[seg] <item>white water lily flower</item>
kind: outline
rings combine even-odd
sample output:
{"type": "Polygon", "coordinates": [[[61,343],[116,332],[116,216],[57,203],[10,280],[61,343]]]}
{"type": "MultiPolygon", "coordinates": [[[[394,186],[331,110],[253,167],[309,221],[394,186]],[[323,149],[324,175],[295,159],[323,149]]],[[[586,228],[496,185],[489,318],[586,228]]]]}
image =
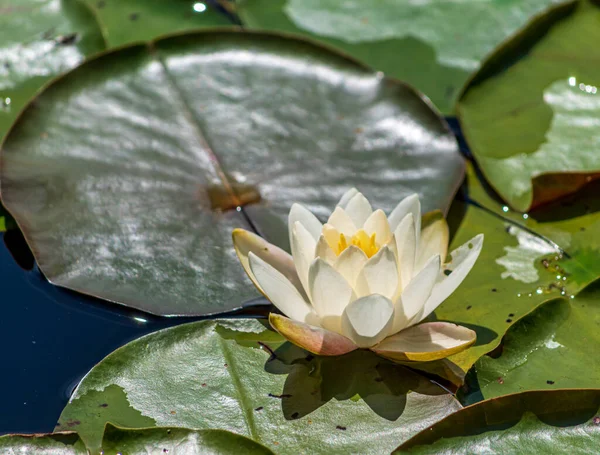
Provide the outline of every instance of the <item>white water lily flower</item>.
{"type": "Polygon", "coordinates": [[[233,234],[235,248],[242,265],[257,288],[286,316],[271,314],[269,318],[272,327],[291,342],[313,353],[321,355],[340,355],[359,348],[368,348],[386,357],[398,360],[425,361],[440,359],[465,349],[475,341],[475,331],[447,322],[419,323],[436,309],[462,282],[473,266],[482,248],[483,234],[479,235],[452,252],[450,261],[445,263],[448,245],[448,226],[440,211],[427,213],[421,218],[419,196],[414,194],[401,201],[388,217],[382,210],[373,210],[368,200],[355,189],[350,189],[343,197],[324,225],[307,209],[297,203],[292,206],[289,216],[289,232],[292,255],[269,243],[257,235],[238,228],[233,234]]]}

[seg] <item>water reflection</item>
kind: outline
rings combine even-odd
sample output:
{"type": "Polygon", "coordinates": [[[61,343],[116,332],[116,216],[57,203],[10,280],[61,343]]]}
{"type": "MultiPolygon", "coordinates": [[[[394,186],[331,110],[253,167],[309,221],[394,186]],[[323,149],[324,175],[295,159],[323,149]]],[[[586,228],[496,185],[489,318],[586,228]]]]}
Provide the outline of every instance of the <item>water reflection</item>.
{"type": "Polygon", "coordinates": [[[198,13],[202,13],[202,12],[206,11],[207,7],[204,3],[198,2],[193,5],[193,10],[198,13]]]}
{"type": "Polygon", "coordinates": [[[0,96],[0,112],[7,112],[7,113],[11,111],[12,100],[10,97],[2,98],[0,96]]]}

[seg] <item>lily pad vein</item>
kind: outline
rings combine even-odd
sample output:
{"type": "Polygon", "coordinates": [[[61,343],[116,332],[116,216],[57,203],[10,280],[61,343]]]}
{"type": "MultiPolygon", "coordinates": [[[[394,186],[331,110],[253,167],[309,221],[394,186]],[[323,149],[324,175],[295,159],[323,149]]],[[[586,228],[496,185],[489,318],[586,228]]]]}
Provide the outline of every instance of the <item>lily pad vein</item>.
{"type": "Polygon", "coordinates": [[[261,443],[261,440],[254,420],[253,409],[247,401],[237,368],[236,361],[232,356],[226,341],[219,336],[219,342],[226,363],[226,367],[238,396],[237,398],[244,417],[245,422],[248,428],[249,433],[254,440],[261,443]]]}
{"type": "Polygon", "coordinates": [[[213,148],[209,143],[205,135],[200,127],[192,109],[186,101],[184,96],[175,79],[169,70],[167,65],[154,47],[153,43],[149,43],[148,48],[155,61],[161,65],[166,80],[175,96],[176,101],[182,106],[182,110],[185,117],[193,128],[201,148],[204,152],[208,154],[214,170],[222,184],[236,206],[241,208],[241,213],[252,229],[256,234],[260,235],[251,219],[244,209],[238,196],[234,190],[222,166],[220,161],[213,148]]]}

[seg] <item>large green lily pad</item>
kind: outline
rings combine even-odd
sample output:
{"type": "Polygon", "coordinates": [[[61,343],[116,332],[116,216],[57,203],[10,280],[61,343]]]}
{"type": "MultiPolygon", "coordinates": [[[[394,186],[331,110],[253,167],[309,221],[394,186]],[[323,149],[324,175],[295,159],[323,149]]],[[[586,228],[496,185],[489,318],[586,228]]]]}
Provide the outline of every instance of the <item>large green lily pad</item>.
{"type": "Polygon", "coordinates": [[[600,374],[595,359],[600,340],[598,329],[600,322],[600,287],[595,283],[569,301],[559,300],[545,304],[522,320],[509,330],[504,339],[502,353],[498,358],[482,357],[475,365],[475,374],[467,385],[465,401],[471,403],[479,400],[527,390],[567,388],[589,388],[597,386],[600,382],[600,374]]]}
{"type": "Polygon", "coordinates": [[[600,55],[596,44],[600,39],[600,6],[587,0],[581,0],[554,8],[494,53],[467,87],[458,104],[458,112],[465,135],[473,153],[487,179],[509,205],[516,210],[524,211],[579,189],[591,179],[600,175],[600,137],[598,126],[600,119],[600,78],[596,62],[600,55]],[[530,49],[524,57],[524,49],[530,49]]]}
{"type": "Polygon", "coordinates": [[[370,2],[341,2],[337,0],[241,0],[236,3],[236,10],[245,26],[254,29],[283,31],[305,35],[339,48],[369,65],[390,75],[407,81],[422,90],[444,114],[452,114],[461,88],[471,73],[478,69],[484,57],[531,18],[556,1],[549,0],[532,0],[525,2],[508,2],[500,0],[451,2],[439,0],[423,2],[412,2],[404,0],[383,0],[374,5],[370,2]]]}
{"type": "Polygon", "coordinates": [[[237,320],[195,322],[164,330],[139,339],[117,350],[102,361],[83,379],[59,419],[59,430],[70,424],[92,450],[99,446],[106,420],[122,427],[136,428],[147,427],[150,419],[158,426],[183,427],[202,429],[220,428],[247,436],[278,453],[381,453],[390,450],[419,431],[460,408],[454,397],[424,377],[406,368],[381,358],[369,351],[360,350],[340,357],[316,357],[284,341],[257,320],[237,320]],[[131,412],[106,414],[113,407],[120,409],[131,407],[131,412]]]}
{"type": "Polygon", "coordinates": [[[510,395],[481,402],[469,407],[464,408],[425,430],[399,447],[395,453],[431,454],[436,453],[469,454],[477,453],[496,454],[570,454],[581,455],[595,453],[600,442],[600,391],[597,389],[581,390],[536,391],[510,395]]]}
{"type": "Polygon", "coordinates": [[[266,34],[221,31],[180,35],[143,45],[132,46],[97,57],[51,84],[24,112],[3,144],[1,155],[1,186],[3,202],[23,231],[44,274],[52,283],[161,315],[212,313],[232,309],[257,294],[234,255],[230,234],[235,227],[257,230],[271,241],[287,249],[287,213],[293,202],[301,202],[323,218],[351,185],[359,188],[380,208],[390,211],[405,194],[420,192],[425,210],[447,209],[463,176],[464,164],[454,137],[424,99],[410,88],[368,70],[341,55],[303,41],[266,34]]]}
{"type": "Polygon", "coordinates": [[[478,339],[475,345],[450,359],[466,372],[481,357],[499,346],[506,331],[518,321],[544,303],[558,299],[564,302],[571,301],[583,289],[600,276],[600,269],[596,261],[600,220],[596,214],[590,214],[566,220],[538,224],[533,220],[520,218],[522,224],[509,217],[504,218],[495,211],[503,212],[501,204],[497,202],[485,191],[472,166],[468,166],[467,185],[464,196],[467,202],[457,202],[450,214],[450,224],[458,224],[450,249],[457,247],[479,233],[485,233],[484,246],[477,263],[458,290],[445,301],[435,312],[435,318],[467,325],[477,331],[478,339]],[[538,228],[542,233],[553,233],[553,239],[545,237],[533,228],[538,228]],[[567,239],[569,245],[578,247],[565,251],[567,239]],[[529,220],[533,229],[525,224],[529,220]],[[498,206],[495,210],[488,208],[498,206]]]}

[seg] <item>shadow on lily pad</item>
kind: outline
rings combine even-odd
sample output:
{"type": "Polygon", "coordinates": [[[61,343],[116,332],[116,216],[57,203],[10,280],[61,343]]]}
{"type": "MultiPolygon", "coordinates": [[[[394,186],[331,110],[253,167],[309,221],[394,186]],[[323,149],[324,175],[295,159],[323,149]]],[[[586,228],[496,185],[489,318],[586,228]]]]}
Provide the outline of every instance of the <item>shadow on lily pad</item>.
{"type": "Polygon", "coordinates": [[[282,401],[282,409],[285,419],[292,420],[304,417],[333,399],[341,401],[362,399],[373,411],[381,417],[391,421],[397,420],[404,412],[408,393],[412,391],[428,395],[441,395],[449,393],[425,376],[418,373],[405,366],[394,363],[379,356],[368,350],[358,350],[338,357],[327,357],[315,356],[290,343],[286,342],[274,351],[265,365],[265,371],[274,374],[288,374],[281,397],[282,401]]]}

